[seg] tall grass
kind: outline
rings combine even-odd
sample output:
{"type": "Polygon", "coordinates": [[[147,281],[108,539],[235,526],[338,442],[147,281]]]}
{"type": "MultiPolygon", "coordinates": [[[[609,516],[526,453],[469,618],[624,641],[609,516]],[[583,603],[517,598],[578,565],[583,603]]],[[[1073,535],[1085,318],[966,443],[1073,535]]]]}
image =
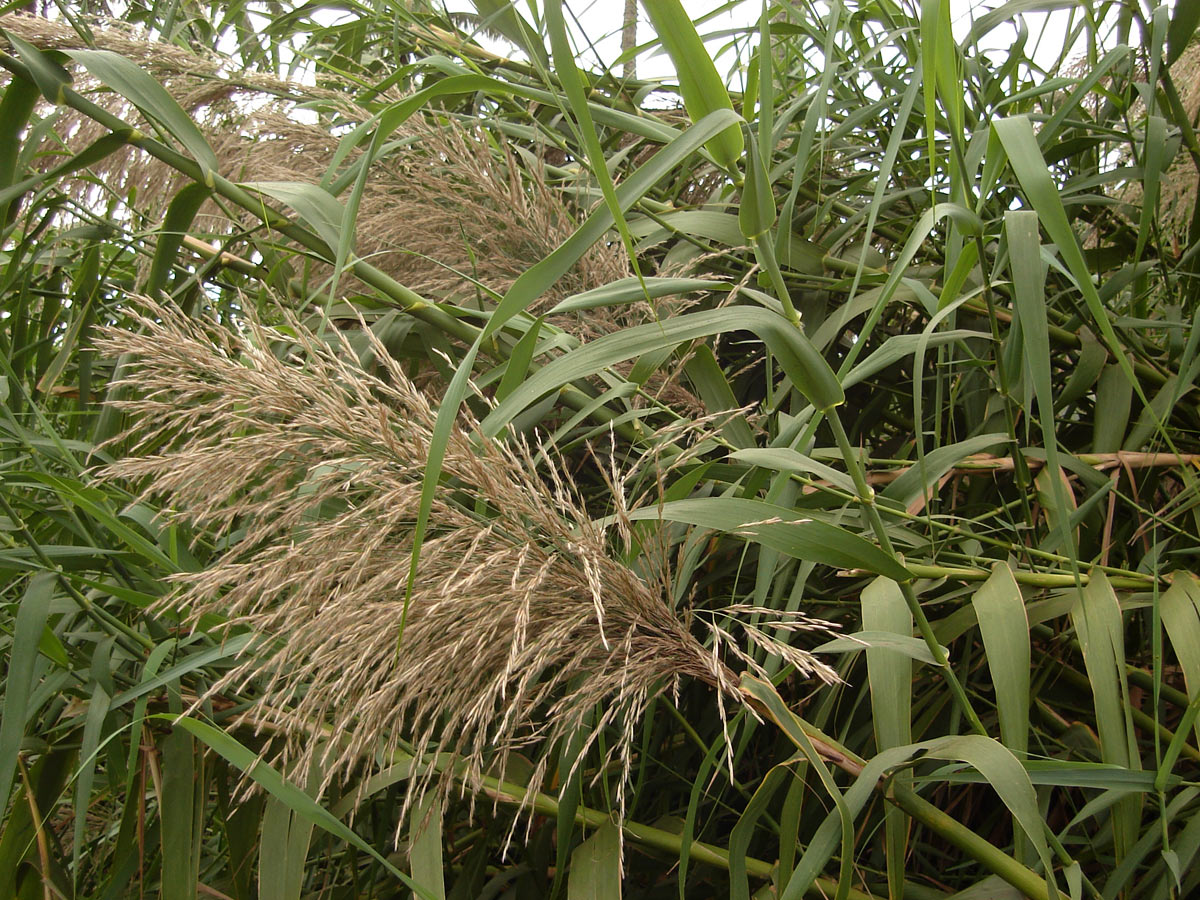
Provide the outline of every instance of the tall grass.
{"type": "Polygon", "coordinates": [[[1199,888],[1200,639],[1195,380],[1199,374],[1195,5],[1073,4],[1060,59],[1035,51],[1023,1],[979,11],[960,40],[946,0],[764,4],[755,27],[712,36],[673,0],[645,0],[640,56],[667,54],[677,85],[580,67],[570,8],[477,2],[475,14],[447,16],[424,4],[280,5],[70,5],[47,17],[4,13],[0,113],[0,533],[6,673],[0,729],[0,896],[22,897],[802,897],[1188,898],[1199,888]]]}

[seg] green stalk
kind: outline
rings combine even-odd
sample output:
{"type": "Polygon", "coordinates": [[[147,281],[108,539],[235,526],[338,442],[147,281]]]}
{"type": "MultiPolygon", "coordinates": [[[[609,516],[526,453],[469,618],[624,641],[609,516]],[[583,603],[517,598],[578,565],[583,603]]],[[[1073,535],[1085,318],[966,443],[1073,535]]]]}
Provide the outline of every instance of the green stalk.
{"type": "Polygon", "coordinates": [[[952,817],[918,795],[908,786],[893,782],[887,794],[888,798],[910,816],[956,847],[1033,900],[1050,900],[1046,880],[996,847],[992,843],[964,826],[952,817]]]}
{"type": "Polygon", "coordinates": [[[774,245],[775,241],[772,232],[768,230],[754,238],[755,253],[761,266],[766,270],[770,278],[774,289],[784,309],[786,316],[793,326],[801,328],[800,317],[793,303],[775,255],[774,245]]]}
{"type": "MultiPolygon", "coordinates": [[[[917,578],[948,578],[967,582],[986,581],[991,573],[983,569],[920,564],[906,562],[905,567],[917,578]]],[[[1074,575],[1056,573],[1016,570],[1013,575],[1018,583],[1043,588],[1066,588],[1089,583],[1091,577],[1086,573],[1081,573],[1078,582],[1074,575]]],[[[1108,581],[1115,587],[1139,590],[1146,590],[1153,584],[1149,577],[1111,576],[1108,581]]]]}
{"type": "MultiPolygon", "coordinates": [[[[987,737],[987,730],[973,709],[962,685],[951,667],[947,656],[937,639],[915,593],[911,579],[898,584],[921,635],[929,649],[936,665],[940,667],[947,682],[957,702],[973,731],[987,737]]],[[[883,551],[899,561],[901,557],[895,551],[875,501],[874,491],[867,481],[864,468],[853,448],[835,409],[827,409],[826,415],[834,434],[848,470],[854,482],[862,506],[883,551]]]]}

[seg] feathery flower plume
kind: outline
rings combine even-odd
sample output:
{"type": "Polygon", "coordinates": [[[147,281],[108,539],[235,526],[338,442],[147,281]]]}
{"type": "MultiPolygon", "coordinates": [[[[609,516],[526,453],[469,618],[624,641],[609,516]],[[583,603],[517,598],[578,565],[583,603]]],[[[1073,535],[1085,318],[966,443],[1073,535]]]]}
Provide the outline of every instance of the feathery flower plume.
{"type": "MultiPolygon", "coordinates": [[[[397,149],[373,161],[356,218],[356,253],[422,295],[472,302],[478,292],[471,279],[503,294],[522,273],[569,238],[584,212],[563,188],[552,183],[543,157],[526,151],[522,157],[507,142],[489,134],[486,119],[414,116],[396,134],[397,149]]],[[[96,47],[116,52],[147,70],[197,123],[218,160],[218,170],[236,181],[318,184],[343,151],[339,134],[331,132],[328,122],[312,123],[303,105],[318,103],[332,119],[348,126],[370,121],[373,112],[352,102],[358,86],[324,72],[323,88],[236,69],[215,51],[190,50],[156,41],[120,22],[103,21],[91,34],[96,47]]],[[[89,167],[116,193],[137,196],[140,210],[157,219],[188,178],[130,146],[89,167]]],[[[547,306],[566,296],[627,276],[631,271],[621,243],[600,242],[588,250],[541,302],[547,306]]],[[[44,49],[85,49],[91,45],[68,24],[21,13],[0,15],[4,29],[44,49]]],[[[82,71],[76,71],[77,86],[114,114],[153,133],[133,104],[82,71]]],[[[74,153],[109,131],[85,116],[62,110],[54,139],[74,153]]],[[[251,214],[232,221],[228,209],[211,202],[203,207],[197,225],[222,238],[257,223],[251,214]]],[[[63,182],[84,203],[95,188],[89,178],[63,182]]],[[[361,147],[341,162],[347,167],[358,161],[361,147]]],[[[46,153],[46,166],[62,161],[57,153],[46,153]]],[[[394,89],[382,97],[389,102],[403,99],[394,89]]],[[[345,278],[341,290],[354,290],[354,278],[345,278]]]]}
{"type": "MultiPolygon", "coordinates": [[[[378,374],[365,372],[340,332],[326,343],[290,317],[279,331],[251,321],[242,335],[145,301],[141,333],[108,330],[101,350],[135,355],[139,366],[128,376],[131,454],[108,467],[104,477],[132,479],[197,528],[235,537],[202,572],[182,574],[167,603],[191,624],[213,615],[258,636],[239,663],[213,690],[243,689],[253,682],[260,701],[252,719],[296,736],[285,751],[290,764],[319,764],[327,778],[399,748],[428,763],[446,752],[464,761],[455,773],[470,789],[484,773],[503,775],[509,754],[530,745],[551,746],[584,728],[593,738],[610,725],[620,736],[605,752],[628,773],[634,724],[651,698],[684,676],[700,679],[736,699],[737,677],[712,650],[703,647],[661,592],[612,556],[568,478],[542,453],[537,459],[522,443],[488,441],[465,415],[453,431],[401,641],[397,646],[415,525],[436,411],[377,342],[378,374]],[[313,723],[328,723],[337,740],[320,745],[310,739],[313,723]]],[[[428,765],[409,781],[405,812],[431,789],[449,790],[452,767],[428,765]]],[[[831,679],[829,668],[790,648],[807,673],[831,679]]],[[[551,754],[542,753],[528,788],[541,789],[551,754]]],[[[756,630],[755,643],[771,640],[756,630]]]]}

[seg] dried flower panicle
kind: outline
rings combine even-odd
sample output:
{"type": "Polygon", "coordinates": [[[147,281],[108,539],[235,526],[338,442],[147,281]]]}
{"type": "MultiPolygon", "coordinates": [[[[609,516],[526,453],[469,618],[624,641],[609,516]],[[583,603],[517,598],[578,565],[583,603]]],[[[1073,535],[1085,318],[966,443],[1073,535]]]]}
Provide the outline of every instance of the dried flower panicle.
{"type": "MultiPolygon", "coordinates": [[[[357,204],[355,254],[423,296],[473,307],[484,290],[504,294],[523,273],[565,243],[588,211],[572,179],[553,175],[543,148],[521,146],[494,133],[488,118],[421,113],[407,120],[393,136],[394,149],[373,160],[357,204]]],[[[358,86],[326,72],[320,87],[238,69],[216,52],[161,43],[124,23],[100,19],[86,41],[67,23],[21,13],[0,14],[4,30],[45,49],[99,48],[119,53],[151,74],[194,120],[212,149],[219,171],[236,182],[319,184],[335,169],[345,175],[362,161],[363,146],[345,153],[339,129],[371,121],[373,113],[352,101],[358,86]],[[313,104],[322,108],[327,118],[312,122],[313,104]]],[[[137,198],[138,212],[149,221],[160,220],[188,177],[131,145],[91,164],[88,177],[62,179],[61,186],[84,206],[93,203],[97,177],[112,193],[137,198]]],[[[597,241],[537,300],[534,312],[544,312],[565,297],[628,277],[633,269],[620,241],[597,241]]],[[[692,300],[660,298],[655,301],[554,315],[551,321],[582,341],[683,311],[692,300]]],[[[201,234],[217,240],[223,250],[252,257],[255,249],[238,235],[258,228],[258,215],[210,200],[200,207],[188,245],[194,249],[201,234]]],[[[38,158],[46,168],[61,162],[60,152],[78,152],[109,131],[88,117],[64,108],[56,111],[54,135],[38,158]]],[[[116,116],[151,133],[153,129],[134,104],[75,66],[76,87],[116,116]]],[[[703,413],[703,406],[673,373],[654,372],[645,383],[646,393],[688,415],[703,413]]],[[[308,258],[304,276],[320,291],[335,283],[341,298],[365,288],[348,270],[332,280],[333,265],[308,258]]],[[[405,96],[392,87],[380,98],[394,103],[405,96]]],[[[692,271],[691,265],[679,270],[666,265],[659,275],[692,271]]]]}
{"type": "MultiPolygon", "coordinates": [[[[510,753],[534,744],[546,747],[583,729],[594,737],[611,725],[618,734],[603,762],[630,767],[634,725],[653,696],[686,676],[714,685],[720,698],[738,696],[736,676],[712,649],[704,648],[662,594],[612,556],[568,479],[542,452],[537,458],[520,442],[486,440],[464,415],[451,434],[411,597],[406,601],[413,536],[436,411],[377,342],[378,375],[365,372],[339,331],[325,342],[286,315],[286,333],[251,322],[243,336],[145,301],[139,332],[108,330],[99,349],[136,357],[123,407],[136,423],[126,436],[130,454],[107,467],[104,477],[131,479],[201,530],[241,533],[200,572],[182,574],[166,603],[192,625],[211,614],[259,636],[213,691],[242,690],[252,683],[259,702],[247,718],[295,737],[284,751],[289,765],[319,768],[329,780],[369,759],[386,760],[399,748],[428,763],[452,754],[464,761],[453,773],[471,789],[485,773],[503,776],[510,753]],[[309,737],[318,722],[329,726],[334,739],[320,744],[309,737]]],[[[406,810],[432,789],[449,790],[452,767],[427,764],[407,783],[406,810]]],[[[812,658],[755,630],[753,640],[822,678],[833,673],[812,658]]],[[[529,783],[530,796],[546,782],[549,754],[543,752],[529,783]]]]}
{"type": "MultiPolygon", "coordinates": [[[[521,158],[509,143],[488,132],[485,120],[415,115],[393,136],[400,149],[373,161],[356,217],[356,253],[418,293],[444,300],[475,301],[476,281],[501,294],[527,269],[554,250],[576,230],[581,212],[564,189],[551,183],[543,159],[528,153],[521,158]]],[[[373,112],[352,102],[358,86],[325,73],[326,88],[239,70],[215,51],[190,50],[154,40],[123,23],[104,20],[91,31],[94,46],[116,52],[147,70],[195,121],[213,150],[220,172],[238,182],[320,183],[340,156],[342,137],[325,121],[314,123],[304,105],[317,103],[346,127],[370,121],[373,112]]],[[[89,167],[114,193],[136,196],[144,214],[159,217],[188,178],[131,146],[89,167]]],[[[564,297],[630,275],[629,261],[620,243],[597,242],[540,301],[545,307],[564,297]]],[[[20,13],[0,15],[4,29],[44,49],[79,49],[91,46],[68,23],[20,13]]],[[[109,131],[86,116],[60,110],[55,140],[75,152],[109,131]]],[[[79,70],[77,86],[114,114],[153,133],[132,103],[79,70]]],[[[222,238],[258,224],[252,215],[231,221],[228,208],[208,202],[197,217],[197,225],[222,238]]],[[[63,182],[85,202],[94,187],[91,179],[63,182]]],[[[356,280],[345,273],[339,280],[342,292],[356,289],[356,280]]],[[[361,147],[341,162],[343,172],[360,160],[361,147]]],[[[405,96],[393,87],[381,99],[395,102],[405,96]]],[[[312,269],[325,278],[333,267],[317,265],[312,269]]],[[[55,153],[47,155],[47,167],[62,161],[55,153]]],[[[236,241],[225,249],[242,252],[236,241]]]]}

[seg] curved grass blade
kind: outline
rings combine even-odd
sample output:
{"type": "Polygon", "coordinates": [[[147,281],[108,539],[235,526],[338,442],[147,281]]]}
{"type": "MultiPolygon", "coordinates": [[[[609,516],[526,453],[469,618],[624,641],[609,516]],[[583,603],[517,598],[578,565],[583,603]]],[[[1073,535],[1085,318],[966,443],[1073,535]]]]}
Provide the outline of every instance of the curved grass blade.
{"type": "MultiPolygon", "coordinates": [[[[1047,464],[1044,474],[1060,472],[1058,441],[1056,431],[1049,336],[1045,312],[1045,267],[1042,262],[1037,212],[1016,210],[1005,214],[1005,230],[1009,240],[1010,268],[1012,272],[1015,319],[1020,326],[1025,365],[1033,383],[1047,464]]],[[[1078,575],[1078,555],[1074,532],[1070,528],[1068,514],[1057,516],[1059,541],[1062,549],[1069,556],[1073,573],[1078,575]]],[[[1062,512],[1069,508],[1069,500],[1062,479],[1050,476],[1053,505],[1062,512]]]]}
{"type": "MultiPolygon", "coordinates": [[[[21,135],[27,126],[40,93],[35,85],[21,79],[12,79],[4,90],[3,97],[0,101],[0,191],[9,188],[16,180],[18,159],[22,145],[21,135]]],[[[7,225],[16,217],[17,204],[10,202],[0,204],[0,227],[7,225]]]]}
{"type": "Polygon", "coordinates": [[[8,31],[0,29],[29,71],[30,75],[45,98],[54,105],[62,105],[64,101],[64,90],[72,84],[71,74],[59,64],[66,57],[61,53],[41,50],[8,31]]]}
{"type": "MultiPolygon", "coordinates": [[[[1035,847],[1045,873],[1052,872],[1050,852],[1045,835],[1045,825],[1038,808],[1036,795],[1028,775],[1012,752],[996,741],[979,735],[964,735],[931,742],[925,753],[931,757],[965,762],[979,771],[1011,812],[1015,822],[1025,833],[1035,847]]],[[[1046,877],[1046,885],[1051,898],[1057,897],[1057,889],[1053,877],[1046,877]]]]}
{"type": "Polygon", "coordinates": [[[637,279],[642,282],[641,269],[625,217],[621,202],[617,197],[609,164],[592,118],[584,86],[569,39],[563,15],[563,4],[549,2],[544,9],[546,27],[549,33],[555,71],[565,90],[570,113],[576,123],[583,142],[590,171],[599,184],[605,202],[609,209],[637,279]]]}
{"type": "Polygon", "coordinates": [[[241,183],[241,187],[258,192],[292,207],[313,230],[329,247],[327,259],[333,261],[335,252],[342,242],[344,211],[338,200],[320,186],[300,182],[263,181],[241,183]]]}
{"type": "Polygon", "coordinates": [[[789,764],[796,760],[790,760],[771,768],[747,802],[731,832],[728,847],[730,858],[730,900],[750,900],[750,889],[746,866],[747,851],[757,825],[775,795],[791,774],[789,764]]]}
{"type": "Polygon", "coordinates": [[[1136,393],[1146,406],[1150,404],[1116,333],[1093,280],[1078,240],[1071,227],[1060,196],[1040,149],[1030,120],[1023,115],[994,121],[992,126],[1030,203],[1066,265],[1112,355],[1136,393]]]}
{"type": "Polygon", "coordinates": [[[922,462],[911,466],[884,489],[881,495],[905,507],[926,496],[929,490],[948,472],[968,457],[1005,441],[1005,434],[996,433],[976,436],[955,444],[939,447],[925,454],[922,462]]]}
{"type": "Polygon", "coordinates": [[[196,763],[194,737],[187,729],[177,728],[167,734],[162,743],[162,787],[160,800],[162,807],[161,842],[162,846],[162,878],[165,896],[173,900],[196,900],[199,863],[194,832],[195,825],[196,763]]]}
{"type": "Polygon", "coordinates": [[[634,327],[604,336],[555,360],[532,375],[485,419],[482,425],[485,434],[497,435],[511,419],[546,393],[623,361],[689,341],[731,331],[748,330],[755,332],[766,344],[793,385],[820,410],[832,409],[845,401],[841,386],[829,366],[808,340],[784,318],[764,309],[752,307],[726,308],[682,315],[663,322],[634,327]]]}
{"type": "MultiPolygon", "coordinates": [[[[838,653],[868,651],[882,651],[891,654],[899,654],[916,661],[930,665],[939,665],[927,643],[923,639],[905,635],[889,630],[864,630],[833,639],[813,649],[814,653],[838,653]]],[[[948,653],[947,648],[941,647],[943,653],[948,653]]]]}
{"type": "MultiPolygon", "coordinates": [[[[691,19],[678,0],[642,0],[642,6],[651,20],[657,35],[674,66],[685,108],[693,122],[698,122],[714,111],[734,109],[729,93],[691,19]]],[[[731,172],[741,156],[745,147],[741,129],[735,125],[721,131],[706,143],[706,148],[718,164],[731,172]]]]}
{"type": "Polygon", "coordinates": [[[645,299],[656,299],[693,292],[729,289],[728,283],[699,278],[668,277],[648,276],[641,281],[632,277],[618,280],[565,298],[548,311],[548,315],[624,305],[645,299]]]}
{"type": "Polygon", "coordinates": [[[1030,657],[1029,625],[1025,609],[1024,598],[1009,566],[1001,562],[994,566],[990,577],[972,596],[971,601],[976,613],[995,692],[1002,740],[1005,746],[1022,758],[1027,749],[1029,725],[1030,657]]]}
{"type": "Polygon", "coordinates": [[[753,465],[780,471],[811,475],[829,482],[834,486],[849,494],[855,494],[855,485],[849,475],[836,469],[789,448],[752,448],[733,450],[729,458],[753,465]]]}
{"type": "Polygon", "coordinates": [[[738,403],[731,386],[712,350],[706,345],[697,345],[684,365],[685,373],[709,414],[731,413],[721,425],[722,433],[732,446],[739,448],[753,448],[756,442],[754,433],[744,417],[737,413],[738,403]]]}
{"type": "Polygon", "coordinates": [[[206,186],[213,187],[212,176],[218,169],[217,159],[209,143],[193,120],[158,82],[134,63],[113,52],[105,50],[69,50],[67,55],[91,74],[130,101],[135,107],[177,141],[201,167],[206,186]]]}
{"type": "MultiPolygon", "coordinates": [[[[1104,573],[1096,570],[1071,609],[1071,617],[1078,636],[1088,678],[1092,688],[1102,761],[1131,768],[1140,767],[1132,726],[1127,712],[1130,708],[1128,686],[1125,674],[1124,626],[1119,602],[1104,573]]],[[[1136,797],[1119,800],[1113,810],[1112,825],[1117,852],[1122,854],[1135,843],[1141,807],[1136,797]]]]}
{"type": "Polygon", "coordinates": [[[158,239],[145,287],[146,293],[153,297],[165,289],[182,242],[200,208],[211,195],[211,191],[203,184],[193,183],[183,187],[172,200],[168,207],[162,223],[157,231],[158,239]]]}
{"type": "MultiPolygon", "coordinates": [[[[1191,572],[1177,572],[1170,587],[1159,599],[1161,620],[1184,675],[1189,698],[1195,701],[1200,695],[1200,577],[1191,572]]],[[[1200,724],[1195,737],[1200,741],[1200,724]]]]}
{"type": "Polygon", "coordinates": [[[471,0],[483,19],[484,27],[496,31],[539,63],[543,68],[548,67],[549,61],[545,49],[539,37],[526,20],[515,9],[515,0],[471,0]]]}
{"type": "Polygon", "coordinates": [[[411,813],[409,861],[413,880],[422,885],[438,900],[445,900],[445,869],[443,859],[443,838],[442,823],[445,809],[441,803],[430,798],[411,813]]]}

